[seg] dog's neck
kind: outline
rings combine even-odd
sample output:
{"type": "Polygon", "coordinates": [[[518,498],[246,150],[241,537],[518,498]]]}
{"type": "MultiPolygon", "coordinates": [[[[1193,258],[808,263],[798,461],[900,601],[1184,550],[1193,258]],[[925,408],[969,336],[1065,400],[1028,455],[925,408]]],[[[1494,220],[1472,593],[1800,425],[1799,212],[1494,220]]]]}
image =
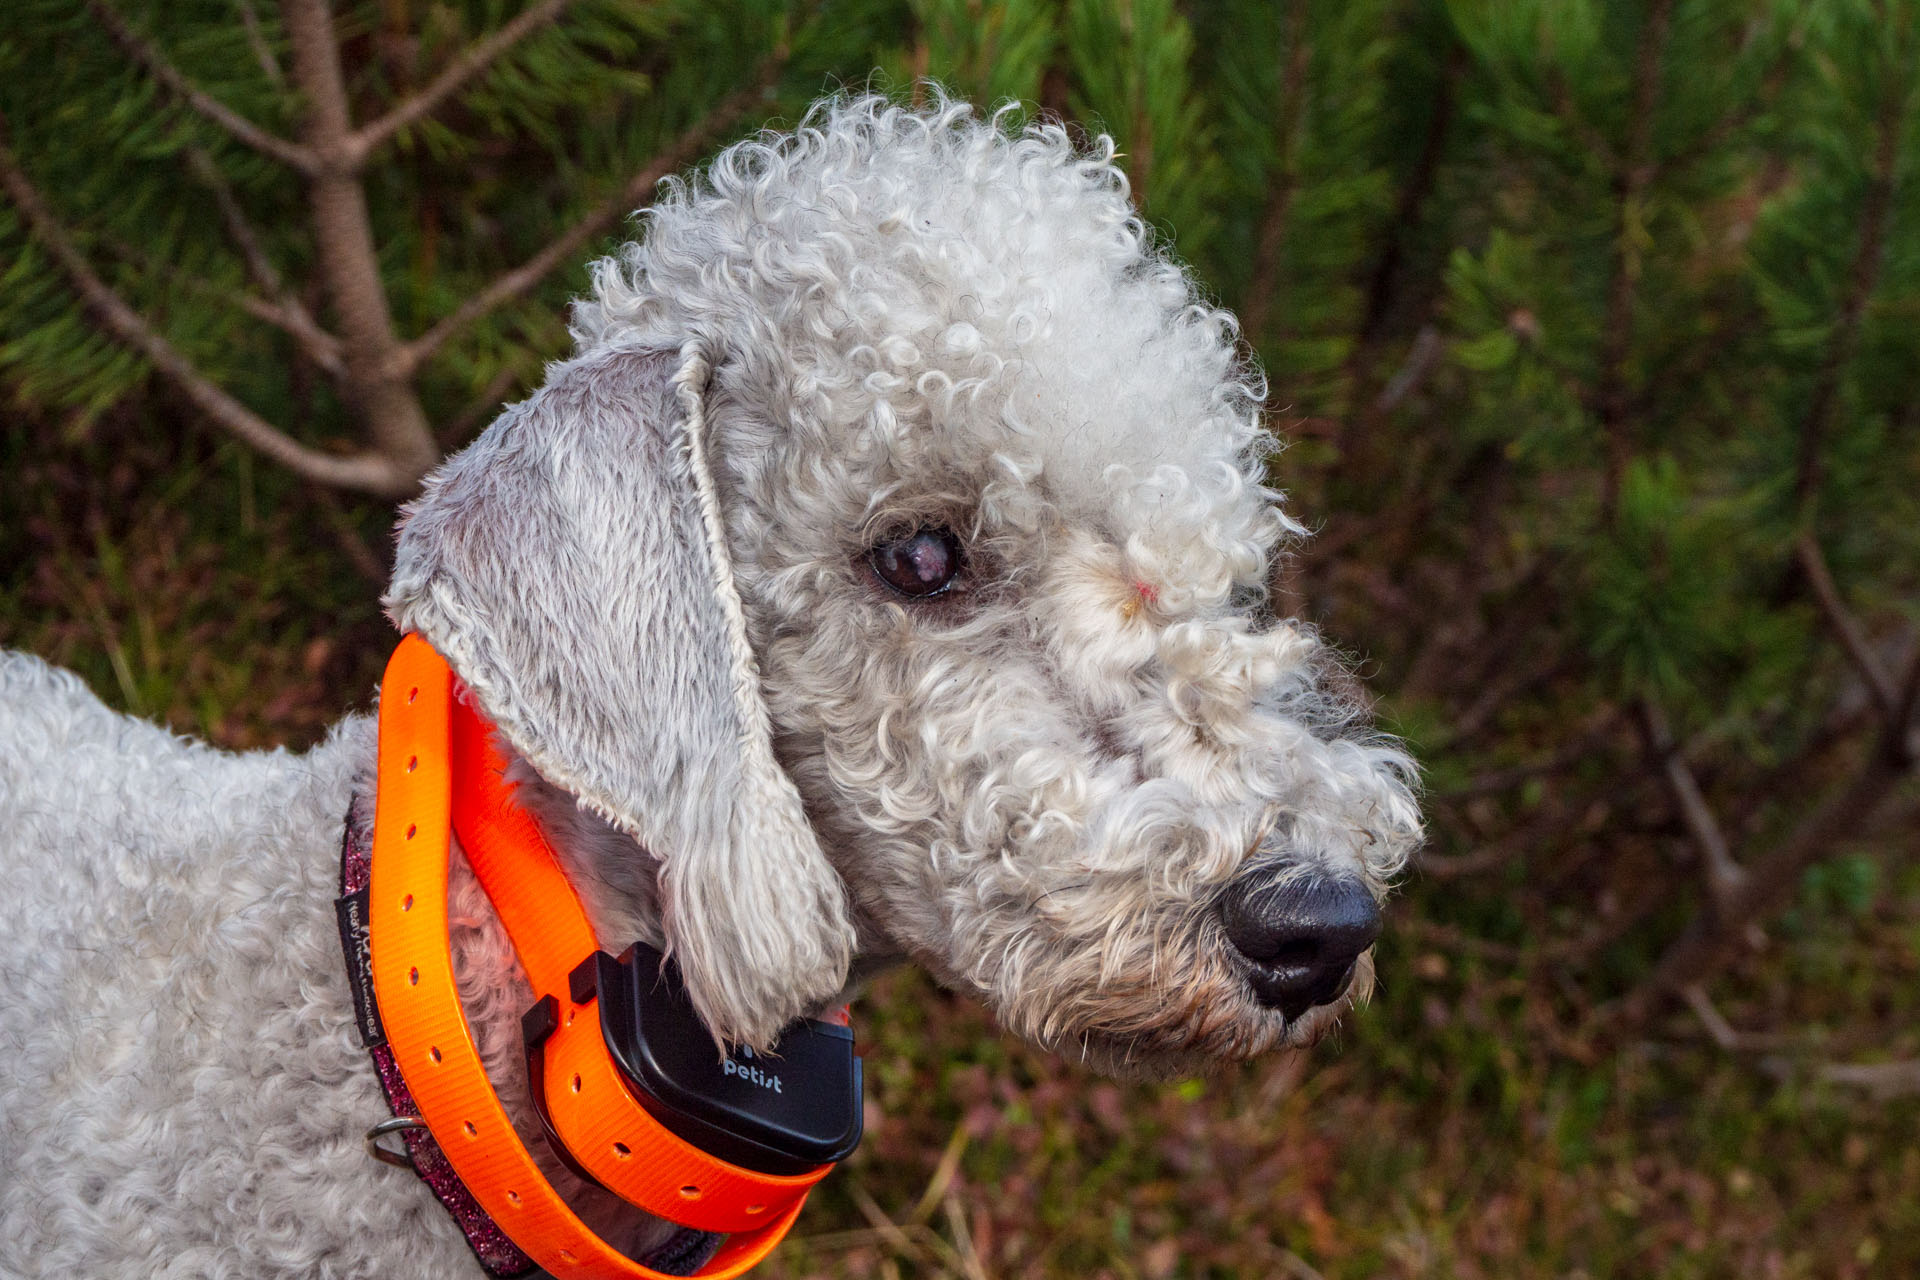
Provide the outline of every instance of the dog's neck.
{"type": "MultiPolygon", "coordinates": [[[[498,744],[511,761],[507,777],[517,785],[516,797],[538,822],[582,900],[588,919],[602,945],[617,953],[635,940],[665,950],[658,862],[637,840],[581,805],[575,796],[543,779],[503,739],[498,744]]],[[[811,1013],[821,1015],[850,1003],[867,981],[905,960],[856,901],[852,908],[858,944],[844,989],[811,1013]]]]}
{"type": "Polygon", "coordinates": [[[659,949],[664,947],[658,861],[634,838],[579,804],[575,796],[544,780],[504,742],[499,743],[512,762],[506,775],[515,786],[515,799],[535,818],[581,899],[590,923],[602,946],[616,953],[637,940],[659,949]]]}
{"type": "MultiPolygon", "coordinates": [[[[517,1131],[547,1177],[594,1232],[630,1256],[638,1256],[675,1240],[677,1228],[580,1179],[548,1149],[525,1078],[521,1017],[535,996],[520,972],[506,930],[456,842],[449,864],[449,941],[457,983],[473,1039],[517,1131]]],[[[636,940],[658,947],[664,942],[658,862],[634,839],[579,805],[574,796],[543,779],[502,740],[517,801],[535,818],[578,893],[598,940],[615,951],[636,940]]],[[[862,948],[855,960],[846,990],[820,1012],[850,1002],[858,985],[901,959],[883,945],[862,948]]],[[[375,769],[370,749],[351,822],[372,828],[375,769]]],[[[862,939],[880,939],[870,920],[856,920],[862,939]]]]}

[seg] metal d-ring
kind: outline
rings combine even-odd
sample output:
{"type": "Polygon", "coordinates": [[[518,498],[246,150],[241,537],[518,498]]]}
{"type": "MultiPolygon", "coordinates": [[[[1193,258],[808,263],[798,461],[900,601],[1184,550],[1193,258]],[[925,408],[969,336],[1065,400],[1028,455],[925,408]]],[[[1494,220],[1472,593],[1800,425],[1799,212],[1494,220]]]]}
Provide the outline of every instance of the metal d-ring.
{"type": "Polygon", "coordinates": [[[414,1167],[410,1154],[407,1150],[395,1151],[382,1145],[380,1139],[387,1135],[413,1129],[426,1129],[426,1123],[418,1117],[395,1117],[377,1124],[366,1132],[364,1139],[367,1152],[374,1160],[413,1171],[414,1167]]]}

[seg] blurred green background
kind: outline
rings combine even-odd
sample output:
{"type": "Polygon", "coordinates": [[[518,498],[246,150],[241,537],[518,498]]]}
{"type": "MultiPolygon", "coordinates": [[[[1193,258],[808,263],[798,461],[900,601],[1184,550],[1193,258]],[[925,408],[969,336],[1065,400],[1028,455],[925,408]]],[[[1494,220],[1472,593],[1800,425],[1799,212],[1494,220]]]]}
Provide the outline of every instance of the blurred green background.
{"type": "Polygon", "coordinates": [[[1920,815],[1913,713],[1920,660],[1920,4],[1913,0],[814,0],[337,0],[174,0],[11,0],[0,45],[0,641],[76,668],[113,704],[233,747],[312,744],[340,714],[366,705],[391,641],[376,606],[395,496],[567,351],[563,306],[654,180],[840,86],[923,95],[920,78],[1113,133],[1143,212],[1226,306],[1271,374],[1276,479],[1318,535],[1276,573],[1276,598],[1338,639],[1427,770],[1431,842],[1390,911],[1377,996],[1313,1053],[1164,1087],[1115,1086],[1001,1038],[979,1010],[897,974],[858,1008],[873,1105],[866,1147],[823,1188],[768,1276],[1906,1277],[1920,1273],[1920,815]]]}

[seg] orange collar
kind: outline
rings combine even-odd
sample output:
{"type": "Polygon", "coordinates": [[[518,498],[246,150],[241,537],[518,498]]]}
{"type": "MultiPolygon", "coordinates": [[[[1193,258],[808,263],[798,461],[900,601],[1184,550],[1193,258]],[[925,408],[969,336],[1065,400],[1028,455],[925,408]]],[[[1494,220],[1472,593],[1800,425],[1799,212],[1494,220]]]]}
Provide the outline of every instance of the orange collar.
{"type": "Polygon", "coordinates": [[[667,1276],[612,1249],[581,1222],[539,1170],[489,1082],[455,988],[446,909],[450,836],[455,834],[505,926],[537,998],[553,997],[556,1016],[538,1058],[550,1127],[562,1159],[641,1209],[686,1227],[729,1236],[696,1276],[727,1280],[754,1267],[789,1230],[812,1187],[832,1165],[788,1177],[757,1172],[720,1159],[663,1127],[636,1097],[605,1045],[595,993],[576,1003],[568,975],[598,947],[578,897],[533,819],[515,804],[490,727],[458,692],[453,673],[422,637],[409,634],[390,659],[380,698],[377,792],[368,916],[373,987],[389,1050],[425,1126],[477,1206],[527,1257],[560,1280],[667,1280],[667,1276]]]}

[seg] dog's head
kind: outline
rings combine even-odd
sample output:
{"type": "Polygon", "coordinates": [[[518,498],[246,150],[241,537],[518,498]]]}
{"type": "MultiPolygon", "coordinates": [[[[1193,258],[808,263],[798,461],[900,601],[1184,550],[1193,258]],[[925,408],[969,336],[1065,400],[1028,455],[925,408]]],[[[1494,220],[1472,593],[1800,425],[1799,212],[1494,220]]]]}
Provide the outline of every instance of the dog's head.
{"type": "Polygon", "coordinates": [[[608,893],[644,879],[700,1010],[719,1034],[758,1043],[841,988],[852,953],[904,954],[985,1003],[1016,1033],[1117,1069],[1166,1071],[1312,1039],[1366,977],[1379,899],[1419,836],[1407,757],[1367,729],[1313,632],[1265,613],[1263,586],[1282,541],[1298,531],[1266,484],[1259,377],[1238,352],[1234,325],[1151,243],[1105,141],[1085,151],[1054,125],[1012,136],[945,101],[921,113],[865,98],[824,103],[793,133],[739,144],[653,207],[643,239],[605,263],[573,319],[581,353],[432,478],[403,529],[390,609],[439,648],[534,769],[639,843],[608,842],[589,874],[608,893]]]}

